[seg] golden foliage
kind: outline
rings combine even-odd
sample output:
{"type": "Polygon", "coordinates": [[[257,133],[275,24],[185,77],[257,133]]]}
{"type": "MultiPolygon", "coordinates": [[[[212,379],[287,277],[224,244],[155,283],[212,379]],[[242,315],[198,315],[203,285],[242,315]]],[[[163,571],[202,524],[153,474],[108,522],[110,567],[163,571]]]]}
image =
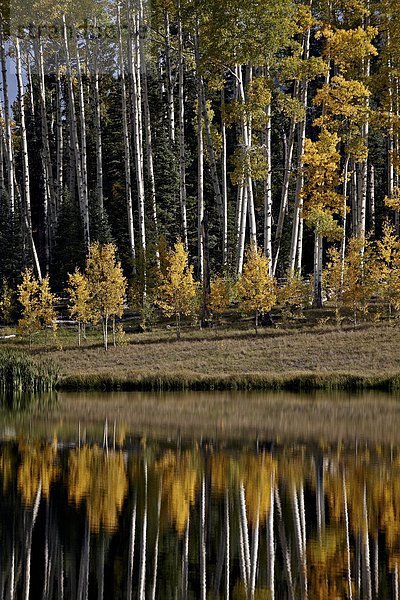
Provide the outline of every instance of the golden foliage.
{"type": "Polygon", "coordinates": [[[196,492],[198,485],[198,473],[192,452],[186,452],[178,454],[168,451],[163,456],[156,464],[156,469],[162,477],[162,496],[163,500],[162,505],[166,505],[168,512],[168,519],[173,522],[179,535],[183,535],[189,516],[190,508],[194,505],[196,492]]]}
{"type": "Polygon", "coordinates": [[[231,292],[231,287],[230,282],[227,278],[218,276],[211,283],[211,289],[209,297],[209,307],[212,314],[217,321],[221,315],[229,308],[231,292]]]}
{"type": "Polygon", "coordinates": [[[236,285],[237,294],[240,300],[240,307],[246,313],[256,313],[256,327],[257,323],[258,315],[263,312],[270,312],[276,301],[276,289],[275,280],[270,276],[269,269],[269,259],[263,255],[262,250],[252,245],[246,250],[246,256],[242,274],[236,285]]]}
{"type": "Polygon", "coordinates": [[[21,332],[27,334],[31,337],[35,333],[50,326],[55,331],[57,326],[56,321],[56,312],[54,306],[57,300],[56,296],[51,292],[49,280],[48,276],[39,281],[35,278],[31,269],[26,269],[22,275],[22,282],[18,287],[18,299],[22,307],[22,316],[18,323],[18,327],[21,332]]]}
{"type": "Polygon", "coordinates": [[[57,464],[57,454],[56,445],[52,444],[44,446],[29,444],[20,444],[19,450],[21,457],[21,461],[18,468],[17,479],[18,490],[21,494],[24,504],[31,507],[34,503],[39,486],[41,484],[43,497],[48,498],[52,482],[55,481],[59,474],[59,468],[57,464]]]}
{"type": "Polygon", "coordinates": [[[193,276],[193,267],[188,265],[188,254],[181,241],[177,241],[173,249],[168,252],[166,271],[164,275],[161,275],[161,285],[159,286],[157,304],[167,316],[175,316],[177,320],[177,331],[179,336],[179,325],[181,315],[188,315],[193,314],[195,307],[195,303],[197,296],[197,286],[193,276]]]}
{"type": "Polygon", "coordinates": [[[73,274],[68,274],[68,283],[67,292],[69,296],[69,310],[71,317],[75,318],[82,323],[88,323],[91,319],[92,315],[91,304],[91,299],[88,280],[85,275],[81,273],[79,269],[76,269],[73,274]]]}
{"type": "Polygon", "coordinates": [[[85,500],[91,531],[98,533],[101,528],[111,532],[116,529],[118,519],[127,491],[128,485],[124,459],[121,452],[111,452],[107,454],[97,446],[92,448],[86,447],[79,450],[72,450],[69,456],[69,470],[68,479],[69,501],[75,503],[77,507],[85,500]]]}

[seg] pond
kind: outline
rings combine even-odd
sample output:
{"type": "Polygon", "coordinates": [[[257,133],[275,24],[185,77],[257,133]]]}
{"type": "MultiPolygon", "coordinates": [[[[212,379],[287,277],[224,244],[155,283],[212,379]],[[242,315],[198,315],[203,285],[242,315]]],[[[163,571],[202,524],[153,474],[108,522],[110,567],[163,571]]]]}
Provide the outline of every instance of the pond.
{"type": "Polygon", "coordinates": [[[0,598],[83,599],[240,599],[309,600],[399,598],[400,536],[400,398],[382,395],[316,394],[309,396],[282,394],[179,394],[61,394],[53,408],[43,416],[38,412],[0,415],[0,598]]]}

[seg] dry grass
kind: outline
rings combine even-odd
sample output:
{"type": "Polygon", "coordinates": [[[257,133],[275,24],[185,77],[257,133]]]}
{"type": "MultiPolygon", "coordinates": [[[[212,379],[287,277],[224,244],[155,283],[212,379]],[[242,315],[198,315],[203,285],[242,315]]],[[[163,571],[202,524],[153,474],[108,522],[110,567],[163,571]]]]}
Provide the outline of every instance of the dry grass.
{"type": "MultiPolygon", "coordinates": [[[[33,348],[32,352],[42,357],[50,357],[60,365],[62,377],[83,385],[84,381],[95,386],[115,387],[129,381],[135,382],[165,380],[175,381],[184,380],[189,382],[204,381],[206,387],[212,387],[212,381],[221,383],[215,387],[229,387],[229,381],[281,381],[300,376],[304,380],[327,382],[331,379],[336,379],[339,387],[346,378],[355,382],[354,387],[358,387],[357,381],[369,381],[372,385],[386,378],[398,378],[400,373],[400,327],[387,325],[369,325],[354,330],[320,329],[316,327],[303,330],[266,330],[256,337],[252,332],[235,329],[186,332],[182,340],[177,341],[171,331],[159,330],[149,334],[126,335],[126,345],[104,352],[98,338],[92,338],[86,347],[76,348],[72,332],[59,334],[59,342],[64,349],[44,345],[33,348]]],[[[1,346],[13,346],[8,342],[2,342],[1,346]]]]}

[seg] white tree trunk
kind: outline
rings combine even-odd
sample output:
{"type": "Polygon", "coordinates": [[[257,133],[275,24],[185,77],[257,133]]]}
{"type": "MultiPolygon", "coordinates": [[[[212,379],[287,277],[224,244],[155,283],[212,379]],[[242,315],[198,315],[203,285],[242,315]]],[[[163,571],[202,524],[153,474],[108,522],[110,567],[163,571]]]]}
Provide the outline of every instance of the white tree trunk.
{"type": "Polygon", "coordinates": [[[103,153],[102,134],[101,111],[101,101],[99,87],[99,68],[98,64],[99,56],[99,46],[98,37],[97,20],[95,19],[94,25],[96,37],[94,52],[94,121],[95,129],[96,151],[96,189],[100,212],[103,216],[104,208],[103,173],[103,153]]]}
{"type": "Polygon", "coordinates": [[[201,600],[206,600],[207,596],[206,568],[206,550],[205,527],[205,478],[203,475],[201,491],[200,514],[200,578],[201,600]]]}
{"type": "Polygon", "coordinates": [[[369,188],[370,210],[370,224],[372,235],[375,236],[376,221],[375,208],[375,169],[374,165],[370,164],[369,175],[369,188]]]}
{"type": "MultiPolygon", "coordinates": [[[[296,124],[295,119],[291,118],[285,157],[283,182],[280,208],[275,239],[275,253],[273,265],[273,273],[275,276],[279,257],[285,217],[288,208],[289,188],[292,167],[293,157],[294,143],[296,124]]],[[[298,96],[299,83],[297,80],[294,85],[293,97],[295,100],[298,96]]]]}
{"type": "Polygon", "coordinates": [[[140,244],[143,257],[143,262],[145,265],[146,251],[145,210],[144,166],[143,155],[142,114],[142,92],[140,68],[141,61],[140,42],[140,22],[142,21],[143,9],[142,0],[139,0],[138,6],[134,11],[132,17],[132,44],[129,44],[131,52],[133,95],[132,93],[133,113],[133,138],[136,172],[138,203],[140,244]]]}
{"type": "Polygon", "coordinates": [[[148,479],[147,460],[145,457],[144,464],[144,508],[142,528],[142,536],[140,564],[139,583],[139,600],[145,600],[146,594],[146,561],[147,539],[147,514],[148,492],[148,479]]]}
{"type": "Polygon", "coordinates": [[[198,246],[198,276],[201,283],[203,283],[204,273],[204,255],[202,239],[202,226],[204,215],[204,149],[203,134],[202,111],[202,90],[200,70],[199,41],[198,33],[196,33],[195,42],[196,75],[197,97],[197,116],[198,170],[198,220],[197,224],[198,246]]]}
{"type": "Polygon", "coordinates": [[[58,215],[60,209],[63,201],[63,188],[64,184],[63,177],[63,151],[64,147],[62,113],[62,87],[58,60],[58,56],[57,54],[56,63],[56,130],[57,132],[56,147],[56,210],[58,215]]]}
{"type": "Polygon", "coordinates": [[[128,558],[127,586],[127,600],[132,600],[133,571],[134,561],[135,539],[136,527],[137,503],[137,498],[135,494],[134,506],[132,511],[130,533],[129,541],[128,558]]]}
{"type": "Polygon", "coordinates": [[[52,245],[53,246],[56,227],[56,205],[53,181],[52,164],[50,151],[48,126],[47,119],[47,110],[45,80],[44,71],[43,48],[42,40],[39,38],[35,45],[36,59],[39,75],[41,123],[42,152],[43,174],[44,200],[44,216],[45,220],[44,227],[45,231],[46,259],[46,272],[48,272],[51,255],[52,245]]]}
{"type": "MultiPolygon", "coordinates": [[[[298,257],[299,251],[299,235],[302,228],[301,224],[303,204],[302,191],[304,182],[303,169],[303,157],[306,135],[307,108],[308,96],[308,80],[301,81],[300,92],[300,98],[304,113],[304,119],[299,123],[298,136],[298,167],[296,183],[295,202],[295,207],[293,219],[292,233],[289,265],[290,271],[293,275],[296,265],[296,255],[297,257],[297,264],[300,264],[299,273],[301,269],[302,256],[298,257]]],[[[310,35],[311,31],[309,28],[305,35],[303,47],[303,60],[308,61],[310,52],[310,35]]]]}
{"type": "Polygon", "coordinates": [[[78,87],[78,104],[80,120],[80,130],[81,146],[80,151],[82,182],[82,189],[85,211],[85,219],[89,224],[89,209],[88,186],[87,159],[87,146],[86,123],[85,106],[84,91],[81,68],[81,62],[78,44],[77,42],[75,46],[76,56],[76,71],[78,87]]]}
{"type": "Polygon", "coordinates": [[[185,137],[185,119],[184,74],[183,38],[180,8],[180,0],[178,0],[178,60],[179,76],[178,80],[179,94],[179,140],[180,162],[180,204],[184,248],[187,252],[188,246],[187,217],[187,212],[186,203],[187,199],[186,178],[186,160],[185,137]]]}
{"type": "Polygon", "coordinates": [[[17,35],[15,39],[16,61],[17,80],[21,125],[22,156],[23,178],[24,211],[28,237],[30,242],[35,268],[39,279],[42,279],[41,269],[33,237],[31,213],[30,178],[26,123],[25,118],[25,110],[24,91],[22,73],[21,55],[20,50],[19,39],[17,35]]]}
{"type": "Polygon", "coordinates": [[[2,77],[4,104],[4,117],[5,135],[6,157],[7,179],[9,200],[11,211],[14,214],[15,204],[15,186],[14,179],[15,175],[14,166],[14,158],[12,138],[8,88],[8,78],[6,57],[5,50],[5,44],[3,30],[1,23],[0,24],[0,58],[2,73],[2,77]]]}
{"type": "Polygon", "coordinates": [[[131,150],[128,126],[127,103],[126,90],[125,69],[123,51],[120,9],[119,3],[117,9],[117,22],[118,32],[119,54],[119,65],[121,85],[122,111],[122,118],[124,149],[125,186],[128,221],[128,228],[130,247],[130,252],[133,263],[135,265],[136,256],[135,245],[134,219],[133,214],[132,191],[131,164],[131,150]]]}
{"type": "Polygon", "coordinates": [[[222,155],[221,159],[222,167],[222,204],[223,208],[222,217],[222,262],[223,268],[226,268],[228,260],[228,212],[227,167],[227,142],[226,135],[225,112],[225,92],[223,88],[221,95],[221,126],[222,148],[222,155]]]}
{"type": "Polygon", "coordinates": [[[272,262],[273,258],[272,251],[272,173],[272,148],[271,144],[272,132],[272,124],[271,120],[272,116],[271,105],[269,102],[266,111],[267,120],[268,118],[265,134],[265,150],[267,162],[267,175],[264,187],[264,254],[270,261],[269,265],[270,275],[272,274],[272,262]]]}
{"type": "Polygon", "coordinates": [[[82,156],[79,144],[75,104],[75,96],[73,83],[69,47],[65,13],[63,19],[64,50],[66,59],[66,72],[68,85],[69,95],[70,128],[71,144],[73,150],[77,183],[79,203],[83,225],[85,246],[87,250],[90,243],[90,231],[87,189],[84,182],[84,176],[82,170],[82,156]]]}
{"type": "Polygon", "coordinates": [[[168,123],[169,135],[171,143],[175,144],[175,120],[174,97],[174,84],[172,72],[171,51],[170,28],[169,14],[167,8],[164,11],[164,22],[165,44],[165,57],[166,67],[167,89],[167,103],[168,123]]]}
{"type": "MultiPolygon", "coordinates": [[[[148,90],[147,69],[144,42],[143,33],[140,36],[140,61],[142,80],[145,136],[147,163],[147,171],[150,187],[151,205],[155,236],[157,241],[156,248],[157,248],[156,253],[158,268],[159,266],[159,255],[158,246],[159,236],[158,223],[154,166],[153,151],[150,108],[149,103],[148,90]]],[[[142,21],[140,28],[141,33],[144,31],[144,22],[142,21]]],[[[142,11],[141,18],[143,21],[144,16],[142,11]]]]}

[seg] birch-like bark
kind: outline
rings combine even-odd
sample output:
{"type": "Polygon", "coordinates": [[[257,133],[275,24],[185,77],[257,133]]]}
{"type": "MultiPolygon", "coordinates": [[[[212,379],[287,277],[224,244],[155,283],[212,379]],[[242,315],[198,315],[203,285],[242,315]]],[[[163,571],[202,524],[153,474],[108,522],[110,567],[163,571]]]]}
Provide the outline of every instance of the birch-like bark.
{"type": "Polygon", "coordinates": [[[260,492],[259,494],[256,517],[254,529],[253,534],[252,549],[251,558],[251,569],[250,592],[250,596],[252,600],[254,597],[256,585],[256,580],[258,560],[259,540],[259,523],[260,501],[260,492]]]}
{"type": "MultiPolygon", "coordinates": [[[[362,254],[364,251],[366,228],[367,197],[368,177],[368,155],[361,163],[360,170],[360,177],[361,181],[360,190],[360,206],[359,235],[363,241],[362,254]]],[[[362,137],[366,146],[367,151],[368,153],[369,125],[369,120],[367,115],[366,121],[362,127],[362,137]]],[[[364,76],[367,82],[369,80],[371,68],[371,62],[368,55],[364,60],[364,76]]],[[[368,16],[364,18],[364,30],[369,26],[369,18],[368,16]]],[[[366,100],[366,106],[368,112],[370,105],[369,97],[366,100]]],[[[367,7],[369,9],[369,0],[366,1],[367,7]]]]}
{"type": "Polygon", "coordinates": [[[183,40],[182,23],[180,9],[180,0],[178,0],[178,67],[179,71],[178,73],[179,109],[178,113],[179,119],[179,140],[180,162],[180,204],[184,248],[187,252],[188,246],[187,217],[187,212],[186,203],[187,199],[186,178],[186,160],[185,137],[185,113],[184,80],[184,67],[183,40]]]}
{"type": "Polygon", "coordinates": [[[347,198],[348,178],[349,158],[348,154],[345,159],[343,174],[343,204],[342,221],[343,233],[341,243],[341,261],[340,284],[340,288],[343,289],[344,278],[345,262],[347,231],[347,198]]]}
{"type": "MultiPolygon", "coordinates": [[[[289,191],[289,187],[292,167],[296,122],[293,116],[290,121],[289,132],[285,157],[284,172],[283,184],[282,188],[280,209],[275,237],[275,252],[273,264],[273,273],[275,276],[279,257],[285,217],[288,207],[289,191]]],[[[297,98],[298,96],[299,83],[297,80],[294,85],[293,98],[297,98]]]]}
{"type": "Polygon", "coordinates": [[[137,498],[135,494],[134,506],[132,511],[129,542],[128,557],[127,587],[127,600],[132,600],[133,571],[134,561],[135,539],[136,527],[137,503],[137,498]]]}
{"type": "Polygon", "coordinates": [[[15,185],[14,180],[15,176],[14,165],[14,158],[11,128],[10,110],[9,105],[8,80],[7,66],[4,35],[2,24],[0,22],[0,58],[2,74],[3,93],[4,101],[4,117],[5,135],[6,157],[6,164],[7,178],[9,201],[12,214],[14,213],[15,205],[15,185]]]}
{"type": "Polygon", "coordinates": [[[239,514],[240,520],[240,526],[242,531],[243,537],[244,560],[245,572],[245,586],[248,590],[250,586],[251,576],[251,564],[250,551],[248,529],[248,525],[244,486],[241,481],[239,492],[240,510],[239,514]]]}
{"type": "Polygon", "coordinates": [[[244,261],[244,254],[245,244],[246,228],[248,209],[248,188],[245,186],[241,186],[241,199],[239,215],[240,221],[239,231],[238,250],[238,254],[237,271],[239,275],[242,274],[244,261]]]}
{"type": "Polygon", "coordinates": [[[131,160],[131,150],[128,126],[127,101],[126,90],[125,67],[124,62],[122,36],[121,22],[121,18],[120,14],[121,10],[120,3],[117,6],[117,23],[119,51],[119,64],[121,87],[122,113],[123,138],[124,144],[124,158],[125,180],[126,201],[128,221],[128,228],[130,247],[130,253],[134,266],[136,259],[134,223],[132,196],[131,160]]]}
{"type": "Polygon", "coordinates": [[[195,38],[196,81],[197,95],[197,125],[198,165],[198,187],[197,191],[198,199],[198,221],[197,225],[198,245],[198,278],[203,285],[204,271],[204,258],[202,238],[202,224],[204,216],[204,149],[203,134],[202,111],[202,90],[200,68],[199,41],[199,35],[197,30],[195,38]]]}
{"type": "Polygon", "coordinates": [[[272,223],[273,219],[272,210],[272,147],[271,143],[272,137],[272,119],[271,103],[269,103],[266,110],[267,123],[265,133],[265,150],[267,162],[267,173],[266,180],[264,184],[264,253],[267,258],[269,258],[269,266],[270,276],[272,273],[272,262],[273,258],[272,251],[272,223]]]}
{"type": "Polygon", "coordinates": [[[151,594],[151,600],[155,600],[156,598],[157,581],[158,571],[158,562],[159,548],[160,526],[161,500],[162,496],[162,480],[160,480],[158,496],[157,505],[157,527],[155,545],[154,556],[153,579],[151,594]]]}
{"type": "Polygon", "coordinates": [[[186,526],[185,533],[183,548],[182,562],[181,583],[181,592],[182,600],[187,600],[188,596],[188,580],[189,552],[189,543],[190,521],[190,515],[188,515],[186,526]]]}
{"type": "MultiPolygon", "coordinates": [[[[239,233],[237,266],[238,275],[242,273],[244,259],[245,241],[246,234],[247,212],[248,212],[250,228],[250,238],[252,243],[256,246],[257,242],[254,202],[252,178],[248,173],[243,173],[243,199],[241,209],[238,214],[238,221],[240,224],[239,233]]],[[[243,145],[246,158],[251,149],[251,124],[244,115],[241,130],[243,141],[243,145]]],[[[238,79],[238,91],[240,99],[243,105],[245,104],[245,96],[242,69],[239,64],[236,71],[238,79]]]]}
{"type": "MultiPolygon", "coordinates": [[[[303,205],[302,190],[304,182],[303,169],[303,157],[306,135],[307,110],[308,96],[308,80],[301,81],[300,92],[300,99],[304,112],[304,119],[299,123],[298,134],[298,154],[296,187],[295,198],[295,206],[293,220],[289,267],[292,274],[294,273],[296,265],[296,255],[297,257],[297,265],[300,265],[299,273],[301,269],[302,257],[299,255],[299,235],[302,228],[301,222],[303,205]]],[[[309,28],[305,35],[303,47],[303,60],[306,61],[309,59],[310,49],[310,37],[311,31],[309,28]]],[[[300,248],[302,251],[302,243],[300,248]]]]}
{"type": "MultiPolygon", "coordinates": [[[[31,567],[32,545],[32,537],[35,524],[39,508],[41,496],[42,488],[42,483],[40,480],[38,487],[32,511],[32,518],[29,530],[27,536],[27,545],[26,560],[24,577],[23,596],[24,600],[29,600],[30,594],[31,567]]],[[[13,581],[11,588],[14,592],[14,583],[13,581]]],[[[14,572],[14,568],[12,565],[12,572],[14,572]]],[[[14,595],[11,595],[11,598],[14,598],[14,595]]]]}
{"type": "Polygon", "coordinates": [[[174,82],[172,72],[171,50],[170,29],[169,11],[165,8],[164,13],[164,22],[165,44],[166,79],[167,81],[167,105],[168,123],[169,137],[172,144],[175,144],[175,120],[174,97],[174,82]]]}
{"type": "Polygon", "coordinates": [[[62,88],[58,58],[58,54],[57,53],[56,64],[56,129],[57,133],[56,138],[56,180],[55,184],[56,200],[56,210],[58,214],[63,202],[63,188],[64,184],[63,175],[64,174],[63,167],[63,159],[64,143],[62,113],[62,88]]]}
{"type": "Polygon", "coordinates": [[[104,213],[104,197],[103,174],[103,150],[102,135],[101,112],[101,101],[99,87],[99,42],[97,25],[97,21],[95,18],[94,26],[96,34],[96,39],[94,49],[94,83],[93,87],[94,91],[94,120],[95,130],[96,152],[96,186],[97,198],[101,215],[104,213]]]}
{"type": "Polygon", "coordinates": [[[226,600],[229,600],[230,596],[230,520],[229,497],[229,490],[227,487],[225,495],[225,524],[226,546],[226,552],[225,575],[225,596],[226,600]]]}
{"type": "MultiPolygon", "coordinates": [[[[82,76],[81,61],[78,43],[77,40],[75,45],[76,65],[76,72],[78,87],[78,106],[79,112],[81,145],[80,152],[82,179],[82,191],[86,213],[87,213],[86,219],[89,223],[89,202],[88,183],[87,160],[86,122],[85,107],[85,100],[82,76]]],[[[75,39],[76,37],[76,31],[75,33],[75,39]]]]}
{"type": "Polygon", "coordinates": [[[18,95],[21,124],[22,159],[23,183],[24,209],[25,224],[27,229],[27,233],[31,248],[34,263],[37,275],[40,281],[42,277],[41,269],[33,236],[32,226],[31,209],[30,182],[29,164],[25,110],[24,91],[22,75],[22,70],[20,46],[18,36],[16,36],[15,41],[18,95]]]}
{"type": "Polygon", "coordinates": [[[282,508],[278,488],[275,484],[274,489],[275,504],[276,506],[279,526],[278,531],[282,550],[285,573],[286,578],[288,587],[288,596],[290,600],[295,600],[294,591],[292,572],[291,561],[291,555],[284,527],[282,508]]]}
{"type": "Polygon", "coordinates": [[[41,129],[42,151],[44,200],[44,218],[46,265],[46,272],[48,272],[51,255],[52,245],[53,246],[56,227],[56,214],[55,197],[53,181],[52,165],[49,141],[49,133],[47,119],[47,113],[46,92],[44,71],[43,48],[43,43],[40,37],[35,44],[36,59],[39,75],[39,90],[41,121],[41,129]]]}
{"type": "Polygon", "coordinates": [[[221,162],[222,166],[221,180],[222,190],[222,264],[224,269],[226,268],[228,260],[228,201],[227,178],[227,140],[226,135],[225,112],[225,91],[223,87],[221,94],[221,128],[222,150],[221,162]]]}
{"type": "MultiPolygon", "coordinates": [[[[144,43],[144,34],[145,26],[143,20],[144,16],[143,9],[140,16],[141,20],[139,42],[140,40],[140,67],[142,79],[142,83],[144,119],[147,165],[147,171],[150,187],[151,204],[154,230],[157,242],[159,239],[159,235],[157,209],[155,180],[151,123],[151,116],[149,103],[148,90],[147,68],[144,43]]],[[[157,244],[156,257],[159,268],[159,253],[157,244]]]]}
{"type": "Polygon", "coordinates": [[[364,522],[363,533],[363,552],[362,556],[363,568],[363,597],[366,600],[372,600],[372,586],[371,577],[370,556],[369,533],[368,514],[367,503],[366,484],[364,484],[363,505],[363,518],[364,522]]]}
{"type": "MultiPolygon", "coordinates": [[[[78,192],[79,204],[83,225],[85,246],[87,251],[90,244],[90,234],[89,211],[86,180],[86,172],[84,175],[82,165],[83,165],[82,154],[79,144],[78,129],[77,124],[75,104],[75,95],[72,76],[71,64],[66,23],[66,18],[64,13],[63,18],[64,49],[66,60],[66,72],[68,85],[69,95],[70,131],[72,149],[73,149],[78,192]]],[[[81,112],[82,103],[80,98],[79,104],[81,112]]]]}
{"type": "Polygon", "coordinates": [[[147,460],[145,457],[144,464],[144,508],[142,528],[142,537],[140,562],[139,583],[139,600],[145,600],[146,592],[146,571],[147,537],[147,515],[148,493],[148,477],[147,460]]]}
{"type": "Polygon", "coordinates": [[[270,509],[267,518],[267,561],[268,565],[267,568],[267,586],[270,591],[271,600],[275,600],[275,548],[274,525],[274,477],[271,473],[270,496],[270,509]]]}
{"type": "Polygon", "coordinates": [[[376,226],[375,203],[375,169],[374,165],[370,164],[369,175],[369,188],[370,210],[370,225],[372,234],[375,238],[376,230],[376,226]]]}
{"type": "Polygon", "coordinates": [[[347,570],[348,594],[349,600],[352,600],[352,588],[351,565],[351,552],[350,545],[349,522],[348,512],[347,493],[345,475],[343,471],[343,496],[344,514],[345,522],[346,544],[347,570]]]}
{"type": "Polygon", "coordinates": [[[138,5],[134,10],[130,20],[131,26],[131,42],[129,45],[131,52],[132,76],[133,132],[133,141],[135,160],[138,203],[139,229],[141,250],[143,257],[143,263],[145,266],[146,252],[145,209],[144,167],[143,154],[142,117],[142,92],[140,68],[141,61],[140,42],[140,24],[143,19],[143,5],[142,0],[139,0],[138,5]]]}
{"type": "Polygon", "coordinates": [[[200,512],[200,578],[201,600],[206,600],[207,596],[206,568],[206,550],[205,527],[205,478],[203,475],[201,491],[200,512]]]}

